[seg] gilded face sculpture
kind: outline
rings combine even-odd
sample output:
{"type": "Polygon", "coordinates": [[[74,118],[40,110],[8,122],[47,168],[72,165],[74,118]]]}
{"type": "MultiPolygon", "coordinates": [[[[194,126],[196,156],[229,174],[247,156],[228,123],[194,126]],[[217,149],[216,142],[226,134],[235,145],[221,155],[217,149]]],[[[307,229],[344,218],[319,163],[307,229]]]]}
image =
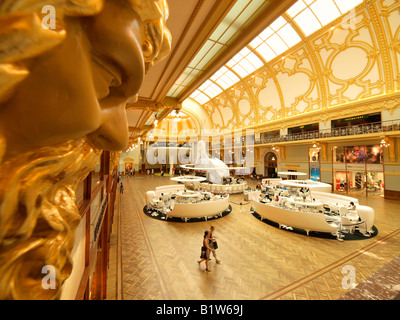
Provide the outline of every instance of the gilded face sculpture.
{"type": "Polygon", "coordinates": [[[101,150],[123,150],[128,144],[128,128],[124,106],[128,100],[132,101],[139,91],[146,69],[169,53],[170,37],[164,23],[168,15],[165,0],[67,0],[63,1],[19,0],[0,0],[0,299],[41,299],[58,298],[60,291],[41,290],[42,265],[54,265],[57,270],[58,288],[69,275],[72,268],[70,254],[74,241],[74,232],[80,220],[74,201],[75,189],[78,182],[86,177],[95,165],[101,150]],[[40,23],[41,6],[54,3],[57,16],[56,30],[45,30],[40,23]]]}

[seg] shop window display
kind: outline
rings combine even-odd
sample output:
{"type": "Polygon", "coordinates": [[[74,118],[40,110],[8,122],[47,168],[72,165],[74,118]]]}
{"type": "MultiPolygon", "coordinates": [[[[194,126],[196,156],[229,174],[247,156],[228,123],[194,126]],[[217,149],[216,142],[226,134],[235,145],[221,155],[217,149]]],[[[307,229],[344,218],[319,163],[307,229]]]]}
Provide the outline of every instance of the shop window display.
{"type": "Polygon", "coordinates": [[[340,192],[370,195],[383,195],[384,186],[383,163],[382,148],[378,145],[367,145],[365,146],[346,146],[334,147],[332,151],[334,183],[334,190],[340,192]]]}

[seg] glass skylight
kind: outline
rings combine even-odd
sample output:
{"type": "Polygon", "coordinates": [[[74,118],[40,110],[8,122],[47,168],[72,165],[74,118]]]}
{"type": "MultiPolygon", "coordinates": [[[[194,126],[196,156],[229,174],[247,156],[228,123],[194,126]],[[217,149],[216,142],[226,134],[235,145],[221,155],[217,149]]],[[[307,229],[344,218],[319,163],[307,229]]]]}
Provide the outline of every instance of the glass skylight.
{"type": "Polygon", "coordinates": [[[294,45],[300,42],[301,38],[285,19],[282,17],[280,17],[277,19],[254,39],[250,42],[250,46],[256,50],[267,62],[271,60],[284,52],[294,45]]]}
{"type": "Polygon", "coordinates": [[[264,65],[262,61],[252,52],[251,52],[249,48],[245,47],[229,61],[226,65],[233,70],[242,78],[246,77],[248,75],[258,69],[264,65]]]}
{"type": "Polygon", "coordinates": [[[220,87],[210,80],[207,80],[204,84],[200,86],[198,90],[204,93],[209,97],[212,98],[216,96],[223,91],[221,87],[220,87]]]}
{"type": "Polygon", "coordinates": [[[210,100],[210,97],[209,97],[200,91],[199,90],[195,90],[190,96],[192,98],[202,105],[203,104],[204,104],[210,100]]]}
{"type": "Polygon", "coordinates": [[[335,2],[342,14],[345,13],[358,5],[364,1],[362,0],[335,0],[335,2]]]}
{"type": "Polygon", "coordinates": [[[245,28],[261,15],[270,4],[270,1],[264,0],[241,0],[236,2],[220,24],[214,31],[208,40],[187,67],[187,77],[181,78],[176,81],[176,86],[173,86],[167,95],[177,97],[184,90],[214,61],[219,57],[222,53],[240,34],[240,30],[245,28]],[[190,72],[191,70],[198,70],[197,75],[190,72]],[[192,73],[193,77],[188,76],[192,73]]]}
{"type": "Polygon", "coordinates": [[[223,88],[224,90],[228,88],[239,81],[241,79],[238,77],[226,67],[224,65],[220,70],[215,73],[210,79],[215,82],[223,88]]]}
{"type": "Polygon", "coordinates": [[[363,2],[363,0],[298,0],[291,8],[287,10],[287,14],[293,19],[302,30],[306,36],[311,34],[323,27],[344,14],[357,5],[363,2]]]}
{"type": "MultiPolygon", "coordinates": [[[[281,16],[275,20],[272,24],[263,31],[219,70],[197,90],[190,97],[203,104],[230,87],[245,77],[262,67],[264,64],[254,52],[255,51],[267,62],[275,58],[289,49],[301,41],[300,35],[296,32],[287,20],[281,16]]],[[[354,7],[363,2],[363,0],[299,0],[286,11],[287,15],[295,22],[303,32],[305,36],[308,36],[339,17],[345,14],[354,7]]]]}

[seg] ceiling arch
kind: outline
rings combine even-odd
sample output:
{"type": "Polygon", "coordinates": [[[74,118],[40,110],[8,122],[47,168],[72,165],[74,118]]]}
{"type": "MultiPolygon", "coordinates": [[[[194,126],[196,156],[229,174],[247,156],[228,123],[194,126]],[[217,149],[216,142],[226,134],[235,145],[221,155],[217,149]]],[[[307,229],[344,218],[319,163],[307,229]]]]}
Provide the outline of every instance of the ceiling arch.
{"type": "MultiPolygon", "coordinates": [[[[217,124],[212,122],[212,126],[225,131],[252,126],[292,117],[366,99],[378,97],[384,94],[400,91],[400,38],[399,15],[400,3],[396,1],[382,1],[378,0],[364,1],[353,10],[349,5],[355,1],[312,0],[306,1],[301,0],[296,3],[271,25],[271,30],[265,32],[264,38],[275,36],[275,43],[281,43],[279,54],[268,60],[268,52],[266,47],[262,56],[254,47],[263,45],[262,38],[253,41],[246,47],[262,62],[262,66],[246,76],[240,77],[238,82],[206,101],[200,104],[206,113],[219,113],[223,119],[217,124]],[[290,34],[289,25],[299,38],[292,41],[294,45],[283,52],[282,36],[279,31],[287,27],[286,33],[290,34]],[[332,16],[322,14],[322,2],[329,3],[341,14],[332,20],[332,16]],[[315,15],[316,25],[305,30],[303,24],[308,8],[315,15]],[[338,3],[344,3],[344,8],[351,11],[341,11],[338,3]],[[317,24],[322,22],[323,26],[316,29],[317,24]],[[240,112],[244,108],[246,112],[240,112]]],[[[235,69],[229,64],[230,69],[235,69]]]]}

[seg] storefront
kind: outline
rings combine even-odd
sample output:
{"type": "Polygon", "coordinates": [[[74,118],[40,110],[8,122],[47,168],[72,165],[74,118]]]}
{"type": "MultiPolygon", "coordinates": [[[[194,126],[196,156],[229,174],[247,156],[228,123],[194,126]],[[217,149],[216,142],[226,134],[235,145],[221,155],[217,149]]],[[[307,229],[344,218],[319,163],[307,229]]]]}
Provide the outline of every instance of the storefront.
{"type": "Polygon", "coordinates": [[[340,193],[353,194],[372,195],[383,196],[384,192],[384,166],[382,149],[380,145],[358,145],[356,146],[340,146],[332,148],[332,154],[333,190],[340,193]]]}

